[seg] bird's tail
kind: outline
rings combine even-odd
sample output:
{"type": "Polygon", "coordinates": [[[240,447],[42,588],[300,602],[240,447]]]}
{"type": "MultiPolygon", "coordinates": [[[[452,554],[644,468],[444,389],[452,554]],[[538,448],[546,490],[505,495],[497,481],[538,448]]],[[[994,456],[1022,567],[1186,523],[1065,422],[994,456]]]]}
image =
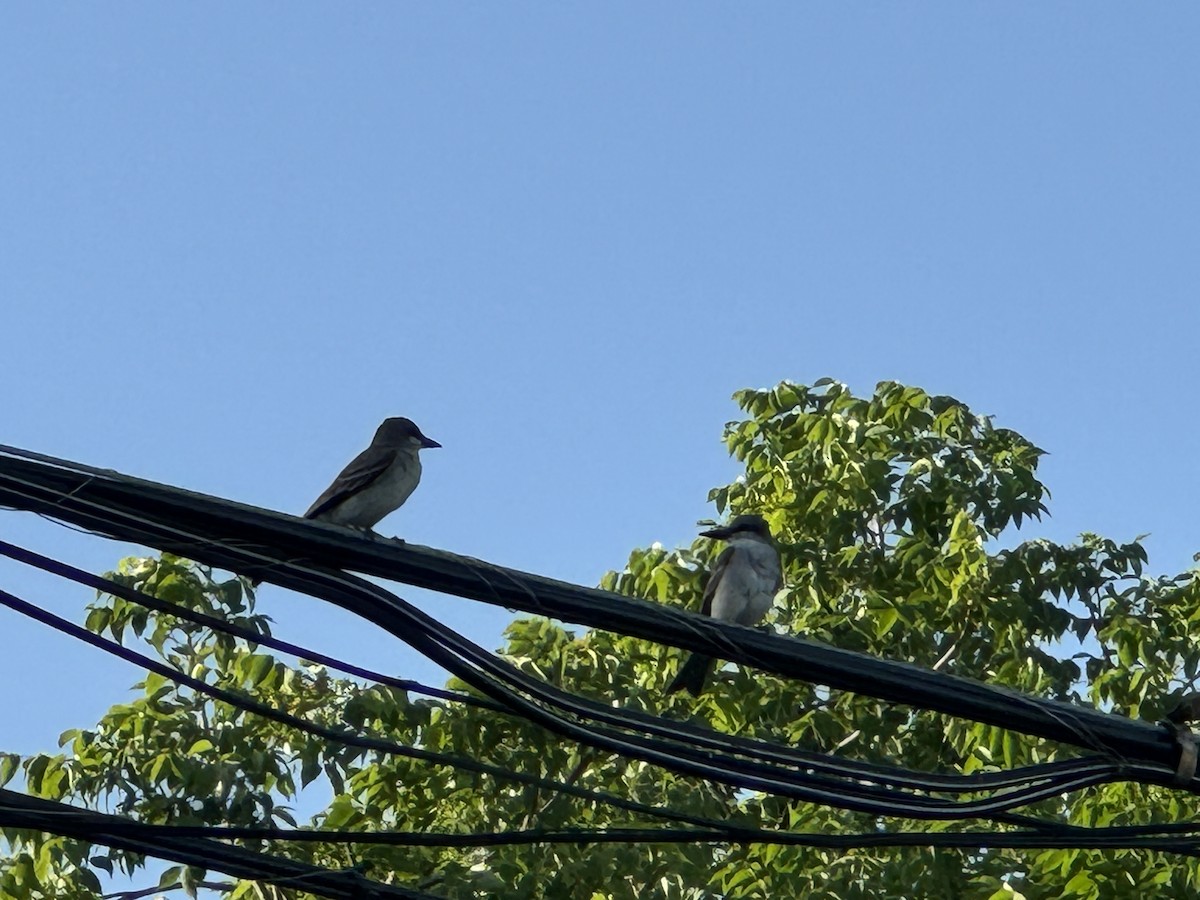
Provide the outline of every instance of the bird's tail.
{"type": "Polygon", "coordinates": [[[698,696],[703,690],[714,661],[712,658],[698,654],[692,654],[687,659],[667,688],[667,693],[672,693],[682,689],[686,690],[694,696],[698,696]]]}

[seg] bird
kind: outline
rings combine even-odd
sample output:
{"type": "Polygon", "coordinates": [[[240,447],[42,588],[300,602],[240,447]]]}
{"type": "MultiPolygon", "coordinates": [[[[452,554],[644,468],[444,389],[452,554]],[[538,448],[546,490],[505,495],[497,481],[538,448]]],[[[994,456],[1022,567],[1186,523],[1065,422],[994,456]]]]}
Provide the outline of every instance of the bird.
{"type": "MultiPolygon", "coordinates": [[[[728,545],[717,558],[704,591],[701,613],[723,621],[752,626],[760,622],[771,607],[775,596],[783,584],[782,569],[778,552],[774,545],[768,524],[761,515],[744,514],[736,517],[727,525],[701,532],[702,537],[725,541],[728,545]]],[[[696,697],[702,692],[714,661],[711,657],[693,652],[686,660],[667,689],[668,694],[684,689],[696,697]]]]}
{"type": "MultiPolygon", "coordinates": [[[[413,421],[404,417],[392,417],[384,420],[377,430],[369,447],[353,459],[304,513],[304,518],[353,527],[373,536],[373,526],[391,512],[403,505],[418,485],[421,476],[420,449],[441,448],[439,443],[425,436],[413,421]]],[[[261,583],[261,577],[251,577],[248,584],[256,590],[261,583]]]]}
{"type": "Polygon", "coordinates": [[[353,527],[371,533],[374,525],[387,515],[403,505],[418,485],[422,470],[419,454],[420,449],[441,448],[439,443],[425,436],[413,421],[404,417],[392,417],[384,420],[377,430],[369,447],[353,459],[338,475],[326,490],[320,494],[304,514],[304,518],[353,527]]]}

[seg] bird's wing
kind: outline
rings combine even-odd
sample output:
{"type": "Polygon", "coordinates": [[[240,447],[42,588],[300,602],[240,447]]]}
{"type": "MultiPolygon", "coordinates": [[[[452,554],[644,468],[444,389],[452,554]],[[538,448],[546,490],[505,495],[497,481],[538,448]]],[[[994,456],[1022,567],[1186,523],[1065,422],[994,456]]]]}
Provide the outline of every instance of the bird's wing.
{"type": "Polygon", "coordinates": [[[701,611],[703,615],[711,616],[713,600],[718,586],[725,571],[736,552],[736,547],[730,545],[723,550],[714,564],[704,592],[701,611]]]}
{"type": "Polygon", "coordinates": [[[332,484],[319,496],[304,514],[304,518],[313,518],[337,505],[352,495],[360,491],[376,480],[394,462],[397,451],[393,448],[380,448],[370,447],[352,460],[334,480],[332,484]]]}

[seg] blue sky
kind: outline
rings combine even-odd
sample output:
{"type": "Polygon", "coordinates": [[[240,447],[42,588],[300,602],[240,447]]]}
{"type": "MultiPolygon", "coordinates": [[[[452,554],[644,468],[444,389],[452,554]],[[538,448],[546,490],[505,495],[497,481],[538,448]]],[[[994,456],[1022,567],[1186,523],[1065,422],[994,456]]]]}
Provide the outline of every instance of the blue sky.
{"type": "MultiPolygon", "coordinates": [[[[834,376],[862,393],[891,378],[956,396],[1044,446],[1053,519],[1024,533],[1065,539],[1089,529],[1123,540],[1148,531],[1152,570],[1176,571],[1191,565],[1200,488],[1193,472],[1200,436],[1195,400],[1200,132],[1197,8],[1106,4],[356,4],[10,5],[0,17],[0,294],[5,339],[0,441],[276,509],[301,512],[388,415],[409,415],[445,447],[426,453],[423,485],[380,531],[580,583],[593,583],[638,545],[687,542],[710,509],[705,492],[737,474],[719,439],[736,388],[834,376]]],[[[48,750],[61,730],[92,723],[140,674],[0,609],[5,679],[29,689],[0,691],[1,749],[48,750]]],[[[268,586],[260,597],[281,635],[409,677],[441,678],[405,647],[317,604],[268,586]]],[[[130,550],[10,512],[0,512],[2,536],[100,572],[130,550]]],[[[82,622],[87,593],[0,563],[0,584],[82,622]]],[[[454,598],[420,601],[491,648],[509,614],[454,598]]]]}

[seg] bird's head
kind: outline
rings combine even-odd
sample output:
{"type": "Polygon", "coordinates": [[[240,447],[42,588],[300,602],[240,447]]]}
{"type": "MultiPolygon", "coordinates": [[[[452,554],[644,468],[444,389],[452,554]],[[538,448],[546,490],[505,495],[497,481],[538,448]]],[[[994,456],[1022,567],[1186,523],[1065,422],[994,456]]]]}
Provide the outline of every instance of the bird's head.
{"type": "Polygon", "coordinates": [[[755,514],[744,514],[736,517],[727,525],[701,532],[701,536],[713,539],[728,540],[739,535],[754,535],[769,541],[771,537],[770,529],[766,521],[762,516],[755,514]]]}
{"type": "Polygon", "coordinates": [[[405,417],[392,417],[385,420],[378,428],[373,441],[374,444],[396,447],[411,447],[418,450],[424,448],[441,448],[439,443],[423,435],[419,428],[412,420],[405,417]]]}

